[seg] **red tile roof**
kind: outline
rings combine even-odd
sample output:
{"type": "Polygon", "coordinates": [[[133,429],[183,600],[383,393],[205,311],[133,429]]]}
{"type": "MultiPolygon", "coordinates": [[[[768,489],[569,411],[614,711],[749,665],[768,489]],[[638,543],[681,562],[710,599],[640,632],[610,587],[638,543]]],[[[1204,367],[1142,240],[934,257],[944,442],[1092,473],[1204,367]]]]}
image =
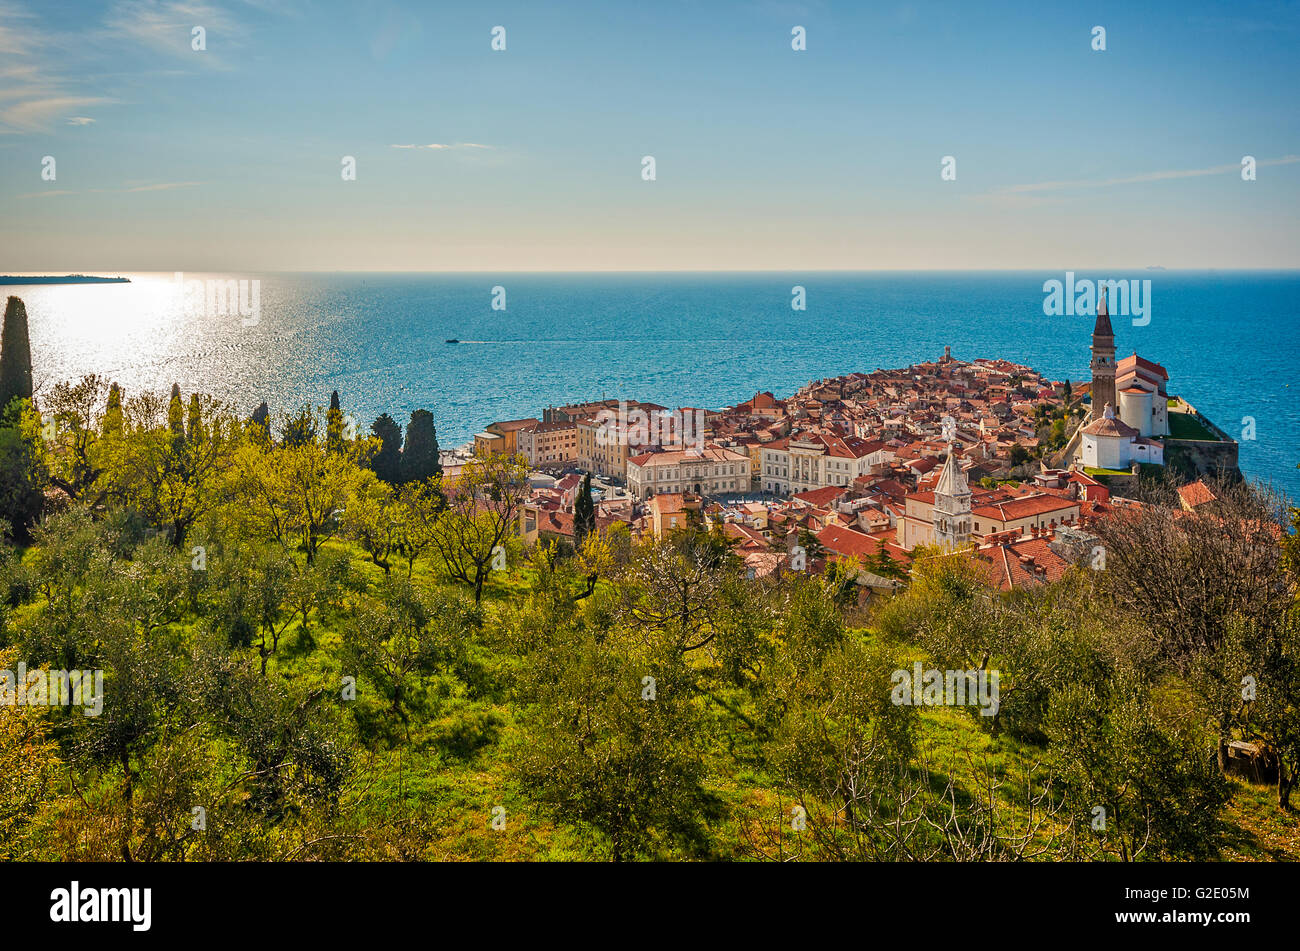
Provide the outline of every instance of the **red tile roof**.
{"type": "Polygon", "coordinates": [[[1195,482],[1178,488],[1178,493],[1184,505],[1190,508],[1218,500],[1213,492],[1203,481],[1199,479],[1195,482]]]}
{"type": "Polygon", "coordinates": [[[742,462],[750,460],[747,454],[714,446],[707,446],[701,451],[672,449],[656,453],[645,453],[629,458],[627,462],[642,466],[652,462],[656,465],[673,465],[685,463],[714,462],[742,462]]]}
{"type": "Polygon", "coordinates": [[[893,561],[905,565],[910,564],[910,555],[888,540],[893,534],[887,531],[872,535],[831,524],[817,534],[817,540],[827,550],[840,557],[852,557],[864,562],[877,557],[883,544],[885,552],[893,561]]]}
{"type": "Polygon", "coordinates": [[[1169,377],[1165,368],[1161,365],[1145,359],[1135,353],[1130,356],[1120,359],[1116,365],[1116,376],[1122,376],[1128,371],[1136,370],[1140,368],[1162,377],[1167,381],[1169,377]]]}
{"type": "Polygon", "coordinates": [[[973,506],[972,514],[1002,521],[1006,521],[1038,516],[1077,507],[1075,500],[1047,495],[1033,495],[973,506]]]}
{"type": "Polygon", "coordinates": [[[1096,435],[1108,437],[1135,437],[1139,435],[1139,431],[1122,422],[1119,418],[1111,417],[1104,417],[1096,419],[1081,431],[1087,435],[1096,435]]]}
{"type": "Polygon", "coordinates": [[[839,499],[845,492],[845,488],[841,486],[829,486],[794,494],[791,498],[816,507],[827,506],[839,499]]]}
{"type": "Polygon", "coordinates": [[[990,580],[993,585],[1004,591],[1060,580],[1068,569],[1069,563],[1050,548],[1049,540],[1045,538],[1031,538],[1018,541],[985,546],[976,550],[976,556],[990,563],[992,570],[990,580]]]}

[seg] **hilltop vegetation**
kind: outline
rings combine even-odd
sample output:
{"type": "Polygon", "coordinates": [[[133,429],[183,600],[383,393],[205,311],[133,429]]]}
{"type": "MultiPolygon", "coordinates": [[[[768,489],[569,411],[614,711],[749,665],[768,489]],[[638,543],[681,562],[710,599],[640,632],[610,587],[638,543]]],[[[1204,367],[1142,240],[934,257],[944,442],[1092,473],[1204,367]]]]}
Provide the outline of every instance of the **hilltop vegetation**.
{"type": "Polygon", "coordinates": [[[0,856],[39,860],[602,859],[1121,859],[1300,857],[1290,791],[1300,753],[1300,659],[1295,598],[1298,563],[1275,502],[1247,487],[1224,488],[1216,515],[1177,516],[1157,507],[1105,531],[1108,565],[1028,592],[996,593],[966,554],[921,553],[904,593],[865,610],[856,604],[851,570],[751,581],[719,531],[695,524],[656,542],[590,527],[578,548],[522,547],[512,532],[527,480],[519,459],[472,461],[451,485],[441,479],[431,418],[414,419],[416,453],[404,459],[385,416],[368,436],[346,432],[337,402],[272,421],[265,406],[247,420],[205,395],[122,394],[96,378],[55,388],[39,407],[15,398],[0,430],[0,494],[11,541],[0,550],[0,669],[103,670],[102,711],[91,717],[79,706],[0,706],[0,856]],[[936,669],[1000,673],[998,709],[894,703],[897,671],[936,669]],[[1282,767],[1274,788],[1226,778],[1215,752],[1232,739],[1252,739],[1282,767]]]}

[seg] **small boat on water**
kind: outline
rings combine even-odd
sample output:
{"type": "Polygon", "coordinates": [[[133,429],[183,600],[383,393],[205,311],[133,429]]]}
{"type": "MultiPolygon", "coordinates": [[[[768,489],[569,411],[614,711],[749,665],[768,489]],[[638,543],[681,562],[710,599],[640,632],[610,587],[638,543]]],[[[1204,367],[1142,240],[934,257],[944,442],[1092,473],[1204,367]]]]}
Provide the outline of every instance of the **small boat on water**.
{"type": "Polygon", "coordinates": [[[460,342],[459,339],[454,338],[450,338],[445,340],[446,344],[457,344],[460,342]]]}

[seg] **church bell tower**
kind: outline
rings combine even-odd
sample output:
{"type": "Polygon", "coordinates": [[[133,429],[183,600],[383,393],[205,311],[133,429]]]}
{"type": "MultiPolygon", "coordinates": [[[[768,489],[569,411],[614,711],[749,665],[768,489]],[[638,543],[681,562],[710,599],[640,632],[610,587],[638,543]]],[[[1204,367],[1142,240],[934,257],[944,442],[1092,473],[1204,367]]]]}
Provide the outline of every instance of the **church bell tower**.
{"type": "Polygon", "coordinates": [[[1108,313],[1105,287],[1103,285],[1098,303],[1097,317],[1093,332],[1091,350],[1092,355],[1091,364],[1091,418],[1099,419],[1105,407],[1118,405],[1116,397],[1116,351],[1113,331],[1108,313]]]}
{"type": "Polygon", "coordinates": [[[955,549],[961,548],[969,543],[971,528],[971,496],[967,479],[958,466],[950,443],[948,456],[934,491],[933,525],[936,544],[942,548],[955,549]]]}

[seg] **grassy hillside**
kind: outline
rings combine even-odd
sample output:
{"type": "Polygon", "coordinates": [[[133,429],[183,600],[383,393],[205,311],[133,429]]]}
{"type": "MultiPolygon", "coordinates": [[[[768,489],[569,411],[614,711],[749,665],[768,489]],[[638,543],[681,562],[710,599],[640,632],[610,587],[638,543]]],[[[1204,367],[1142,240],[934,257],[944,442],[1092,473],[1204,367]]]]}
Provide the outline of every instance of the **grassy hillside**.
{"type": "Polygon", "coordinates": [[[1296,827],[1288,799],[1300,757],[1300,648],[1293,541],[1276,500],[1246,484],[1218,485],[1216,512],[1202,516],[1149,504],[1091,526],[1106,554],[1103,571],[1077,567],[1058,580],[1004,593],[989,585],[987,563],[968,551],[917,550],[902,593],[863,607],[853,561],[834,561],[821,576],[792,570],[750,579],[720,525],[691,524],[662,538],[633,539],[624,524],[589,534],[576,545],[524,544],[516,535],[528,470],[517,457],[472,461],[445,485],[436,467],[431,420],[413,413],[418,459],[391,440],[345,438],[339,409],[282,418],[276,439],[264,411],[245,421],[200,395],[121,397],[93,378],[51,397],[60,430],[51,442],[32,405],[14,401],[0,473],[14,544],[0,546],[0,675],[34,670],[32,703],[0,703],[0,858],[58,861],[401,860],[1144,860],[1295,857],[1296,827]],[[1215,756],[1232,740],[1251,745],[1280,778],[1272,789],[1226,779],[1215,756]],[[50,699],[60,671],[89,671],[94,695],[50,699]]]}

